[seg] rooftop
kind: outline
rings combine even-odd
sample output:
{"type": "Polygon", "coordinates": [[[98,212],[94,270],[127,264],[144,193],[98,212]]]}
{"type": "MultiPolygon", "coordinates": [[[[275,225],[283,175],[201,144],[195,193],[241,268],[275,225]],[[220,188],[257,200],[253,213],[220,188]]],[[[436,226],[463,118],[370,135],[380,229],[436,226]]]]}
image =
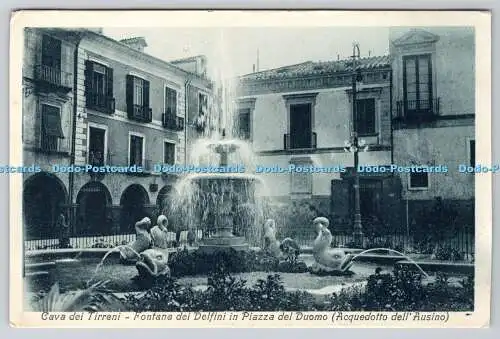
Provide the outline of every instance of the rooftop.
{"type": "MultiPolygon", "coordinates": [[[[277,68],[244,75],[240,77],[240,80],[258,80],[277,79],[292,78],[302,76],[318,75],[335,73],[340,72],[352,72],[352,60],[346,59],[348,60],[330,61],[323,61],[317,62],[309,61],[293,65],[290,65],[277,68]]],[[[375,56],[373,57],[368,57],[357,59],[357,68],[361,70],[374,70],[374,69],[390,67],[390,56],[375,56]]]]}

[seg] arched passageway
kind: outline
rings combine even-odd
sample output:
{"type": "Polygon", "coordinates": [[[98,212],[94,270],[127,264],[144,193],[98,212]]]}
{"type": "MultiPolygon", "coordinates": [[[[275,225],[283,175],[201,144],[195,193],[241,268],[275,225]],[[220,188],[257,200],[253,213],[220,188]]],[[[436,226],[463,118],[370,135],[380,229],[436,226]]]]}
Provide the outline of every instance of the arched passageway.
{"type": "Polygon", "coordinates": [[[67,192],[65,187],[61,180],[54,175],[46,172],[42,172],[33,175],[24,182],[23,197],[23,211],[25,227],[25,240],[54,238],[58,238],[57,221],[59,215],[66,212],[64,206],[67,200],[67,192]]]}
{"type": "Polygon", "coordinates": [[[82,187],[78,193],[77,198],[78,209],[77,210],[77,226],[75,231],[79,235],[106,235],[111,234],[112,222],[108,207],[112,205],[111,194],[105,185],[99,182],[89,182],[82,187]]]}
{"type": "Polygon", "coordinates": [[[141,185],[137,184],[132,184],[125,189],[121,196],[120,203],[121,208],[120,229],[121,232],[127,232],[134,233],[134,224],[139,220],[147,216],[148,216],[145,206],[149,204],[149,197],[147,192],[141,185]]]}

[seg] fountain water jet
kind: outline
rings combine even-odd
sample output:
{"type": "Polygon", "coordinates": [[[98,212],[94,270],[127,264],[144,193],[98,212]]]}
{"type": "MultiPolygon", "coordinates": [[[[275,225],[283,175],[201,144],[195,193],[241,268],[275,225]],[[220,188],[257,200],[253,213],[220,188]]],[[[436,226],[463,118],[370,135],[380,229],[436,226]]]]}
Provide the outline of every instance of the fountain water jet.
{"type": "MultiPolygon", "coordinates": [[[[210,253],[229,250],[244,251],[249,249],[248,237],[259,238],[260,229],[258,219],[263,214],[261,210],[263,205],[259,196],[259,189],[263,187],[263,181],[255,175],[244,173],[245,169],[244,165],[248,165],[248,158],[249,150],[240,152],[240,148],[245,148],[241,140],[227,140],[223,129],[222,139],[203,140],[197,148],[198,158],[203,158],[201,162],[208,162],[208,167],[217,167],[218,170],[211,172],[190,174],[183,178],[175,188],[178,195],[174,201],[174,209],[181,210],[190,228],[204,228],[206,236],[198,248],[203,253],[210,253]],[[233,161],[241,162],[246,164],[232,164],[233,161]],[[241,211],[250,211],[250,216],[241,211]]],[[[195,163],[200,164],[200,159],[193,159],[195,163]]]]}

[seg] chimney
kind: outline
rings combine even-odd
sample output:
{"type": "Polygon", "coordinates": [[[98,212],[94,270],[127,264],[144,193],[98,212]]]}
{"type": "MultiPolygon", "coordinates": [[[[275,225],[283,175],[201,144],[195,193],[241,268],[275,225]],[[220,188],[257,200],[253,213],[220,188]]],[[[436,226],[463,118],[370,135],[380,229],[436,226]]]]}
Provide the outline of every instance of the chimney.
{"type": "Polygon", "coordinates": [[[120,42],[132,48],[141,52],[144,52],[144,48],[148,46],[144,37],[132,37],[134,38],[129,38],[120,40],[120,42]]]}

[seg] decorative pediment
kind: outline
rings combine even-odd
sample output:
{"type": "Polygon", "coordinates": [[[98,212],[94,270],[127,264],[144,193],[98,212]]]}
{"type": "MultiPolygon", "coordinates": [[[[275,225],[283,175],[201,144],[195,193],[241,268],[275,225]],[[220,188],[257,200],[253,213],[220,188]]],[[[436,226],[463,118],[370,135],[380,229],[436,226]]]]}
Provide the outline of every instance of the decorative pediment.
{"type": "Polygon", "coordinates": [[[396,46],[410,45],[419,44],[425,44],[434,43],[439,40],[439,36],[429,32],[419,29],[413,29],[394,41],[393,44],[396,46]]]}
{"type": "Polygon", "coordinates": [[[242,98],[237,100],[237,104],[239,108],[249,108],[252,110],[254,110],[255,106],[256,98],[242,98]]]}

